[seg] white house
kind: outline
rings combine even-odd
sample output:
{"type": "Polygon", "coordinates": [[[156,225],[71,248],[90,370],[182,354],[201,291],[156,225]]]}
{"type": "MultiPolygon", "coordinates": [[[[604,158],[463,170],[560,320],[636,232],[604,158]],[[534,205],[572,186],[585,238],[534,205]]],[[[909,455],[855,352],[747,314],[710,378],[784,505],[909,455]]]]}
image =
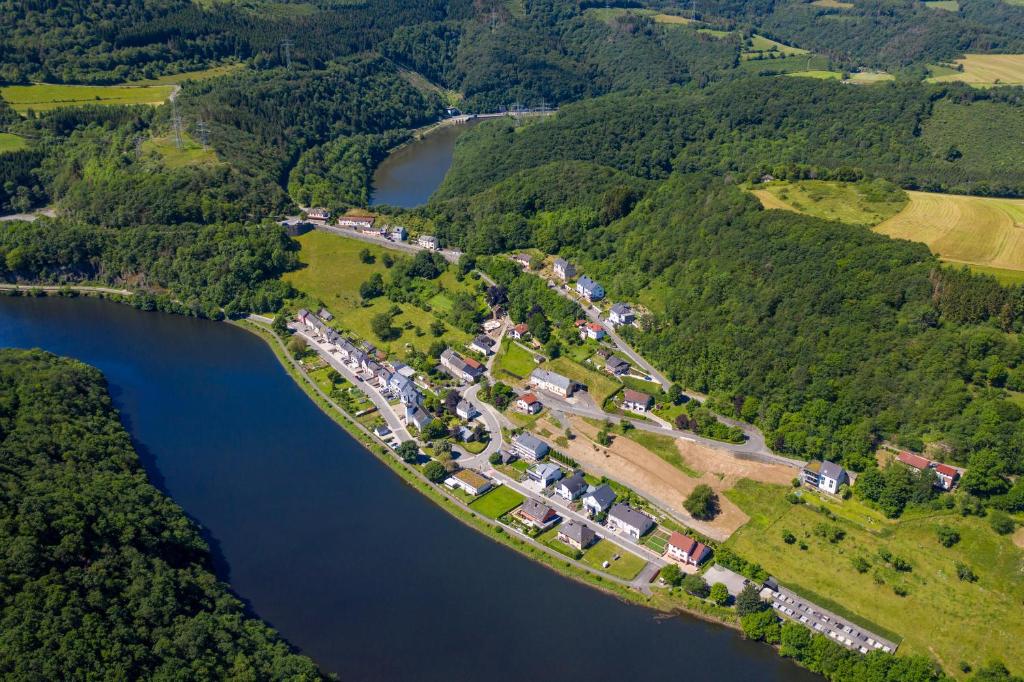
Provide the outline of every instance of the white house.
{"type": "Polygon", "coordinates": [[[514,453],[523,458],[530,461],[537,461],[543,459],[549,451],[549,446],[541,440],[531,434],[524,432],[515,437],[512,442],[512,448],[514,453]]]}
{"type": "Polygon", "coordinates": [[[306,215],[309,220],[314,222],[323,223],[329,220],[331,215],[330,211],[324,208],[311,208],[307,210],[306,215]]]}
{"type": "Polygon", "coordinates": [[[616,498],[616,494],[608,484],[602,484],[591,490],[590,490],[583,496],[582,503],[585,509],[592,515],[603,512],[609,509],[616,498]]]}
{"type": "MultiPolygon", "coordinates": [[[[343,216],[338,219],[337,225],[343,227],[351,227],[361,231],[368,231],[374,229],[375,217],[371,216],[343,216]]],[[[375,231],[379,232],[379,229],[375,231]]]]}
{"type": "Polygon", "coordinates": [[[562,478],[563,474],[561,468],[556,465],[551,463],[541,462],[528,469],[526,473],[529,480],[539,483],[542,487],[546,487],[556,481],[562,478]]]}
{"type": "Polygon", "coordinates": [[[433,235],[420,235],[417,239],[417,243],[420,247],[432,250],[439,250],[439,241],[437,237],[433,235]]]}
{"type": "Polygon", "coordinates": [[[444,368],[454,377],[466,383],[472,383],[483,374],[484,370],[483,366],[477,361],[470,358],[464,358],[449,347],[440,356],[440,364],[444,368]]]}
{"type": "Polygon", "coordinates": [[[578,550],[584,550],[596,541],[596,533],[586,525],[575,521],[570,521],[559,527],[557,535],[558,540],[578,550]]]}
{"type": "Polygon", "coordinates": [[[555,276],[563,280],[567,280],[575,276],[576,272],[575,266],[560,257],[555,259],[553,266],[553,269],[555,276]]]}
{"type": "Polygon", "coordinates": [[[407,405],[405,413],[405,421],[406,425],[415,427],[417,431],[421,431],[433,420],[428,413],[418,406],[414,405],[407,405]]]}
{"type": "Polygon", "coordinates": [[[622,303],[616,303],[611,307],[609,315],[609,322],[614,325],[622,325],[633,324],[635,317],[633,310],[628,304],[622,303]]]}
{"type": "Polygon", "coordinates": [[[576,282],[576,292],[589,301],[596,301],[604,298],[605,292],[602,286],[584,274],[576,282]]]}
{"type": "Polygon", "coordinates": [[[460,400],[456,406],[456,414],[460,419],[469,420],[475,417],[478,413],[474,406],[466,400],[460,400]]]}
{"type": "Polygon", "coordinates": [[[508,336],[514,339],[521,339],[529,334],[529,328],[525,323],[521,323],[509,328],[508,336]]]}
{"type": "Polygon", "coordinates": [[[520,396],[516,401],[515,406],[518,411],[530,415],[535,414],[541,411],[543,405],[533,393],[527,393],[520,396]]]}
{"type": "Polygon", "coordinates": [[[674,531],[671,535],[667,545],[666,554],[668,557],[689,565],[698,566],[710,556],[711,550],[703,544],[692,539],[687,536],[674,531]]]}
{"type": "Polygon", "coordinates": [[[401,242],[405,241],[408,237],[408,232],[406,228],[402,226],[393,226],[390,232],[390,238],[394,241],[401,242]]]}
{"type": "Polygon", "coordinates": [[[576,499],[585,493],[588,486],[586,482],[582,471],[575,471],[573,475],[562,479],[558,482],[555,488],[555,493],[565,500],[570,502],[576,499]]]}
{"type": "Polygon", "coordinates": [[[803,481],[810,486],[835,495],[841,486],[849,483],[849,477],[846,471],[841,466],[829,461],[812,460],[805,465],[802,471],[803,481]]]}
{"type": "Polygon", "coordinates": [[[563,397],[571,397],[575,386],[573,382],[568,378],[550,371],[538,368],[531,373],[530,380],[530,385],[534,388],[540,390],[544,390],[563,397]]]}
{"type": "Polygon", "coordinates": [[[654,526],[653,519],[625,504],[620,503],[613,506],[608,513],[608,527],[627,535],[636,541],[654,526]]]}
{"type": "Polygon", "coordinates": [[[476,472],[468,470],[460,470],[444,481],[445,485],[452,489],[459,488],[463,490],[470,495],[476,496],[488,490],[492,487],[491,481],[486,477],[476,472]]]}
{"type": "Polygon", "coordinates": [[[647,412],[653,405],[653,397],[647,394],[630,389],[625,389],[623,395],[622,404],[622,408],[636,413],[643,414],[647,412]]]}
{"type": "Polygon", "coordinates": [[[629,373],[631,366],[629,362],[615,355],[610,355],[605,362],[605,370],[615,376],[621,376],[629,373]]]}
{"type": "Polygon", "coordinates": [[[581,326],[580,333],[581,338],[583,339],[602,340],[606,335],[606,331],[604,327],[598,323],[592,322],[588,322],[581,326]]]}
{"type": "Polygon", "coordinates": [[[494,352],[493,348],[495,343],[491,338],[485,335],[478,335],[473,339],[469,345],[470,349],[485,356],[491,356],[494,352]]]}

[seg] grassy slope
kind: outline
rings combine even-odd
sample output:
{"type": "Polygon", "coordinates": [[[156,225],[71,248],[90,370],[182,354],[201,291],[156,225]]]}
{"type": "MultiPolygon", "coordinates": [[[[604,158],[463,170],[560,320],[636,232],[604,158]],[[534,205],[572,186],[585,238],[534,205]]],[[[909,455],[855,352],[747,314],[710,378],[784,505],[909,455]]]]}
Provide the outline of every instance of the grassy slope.
{"type": "MultiPolygon", "coordinates": [[[[313,231],[296,239],[301,244],[300,261],[307,266],[284,275],[284,279],[305,294],[296,304],[314,305],[319,300],[335,315],[337,327],[348,330],[386,350],[391,350],[403,356],[405,343],[409,343],[419,350],[426,351],[434,339],[427,329],[436,316],[410,304],[398,304],[403,313],[395,318],[394,326],[401,329],[407,320],[424,332],[423,336],[417,336],[414,329],[404,330],[398,340],[382,344],[371,331],[371,320],[375,315],[387,311],[393,304],[383,296],[375,299],[367,307],[360,306],[359,286],[374,272],[381,272],[387,278],[387,270],[381,262],[385,251],[382,247],[320,231],[313,231]],[[375,264],[361,263],[358,253],[367,248],[375,257],[375,264]]],[[[460,346],[468,342],[471,336],[449,326],[445,337],[452,346],[460,346]]],[[[457,283],[451,273],[445,273],[438,281],[448,290],[466,289],[466,285],[457,283]]]]}
{"type": "Polygon", "coordinates": [[[946,670],[955,670],[961,659],[977,665],[994,656],[1009,662],[1018,674],[1024,671],[1024,641],[1017,635],[1024,630],[1024,553],[1007,537],[997,536],[982,519],[945,512],[924,513],[896,522],[887,521],[854,501],[832,503],[852,508],[835,522],[846,531],[846,538],[834,545],[813,534],[813,527],[826,519],[809,505],[791,505],[783,499],[787,489],[744,480],[725,494],[751,516],[751,521],[731,537],[727,545],[746,557],[759,561],[771,574],[793,589],[821,596],[858,615],[865,626],[876,624],[905,638],[901,651],[938,657],[946,670]],[[914,569],[909,573],[897,573],[877,556],[882,547],[910,561],[914,569]],[[963,541],[948,550],[937,543],[936,528],[942,524],[958,529],[963,541]],[[978,583],[965,583],[956,578],[955,561],[967,563],[979,577],[978,583]],[[786,529],[808,544],[807,551],[783,542],[781,535],[786,529]],[[858,573],[850,563],[855,556],[867,559],[873,565],[865,574],[858,573]],[[895,584],[905,585],[910,594],[901,598],[892,591],[895,584]],[[874,576],[877,572],[883,583],[876,584],[874,576]]]}
{"type": "Polygon", "coordinates": [[[698,477],[700,474],[687,465],[680,453],[674,437],[634,429],[625,433],[625,437],[646,448],[673,466],[692,477],[698,477]]]}
{"type": "Polygon", "coordinates": [[[532,354],[507,338],[502,341],[501,346],[494,365],[494,371],[500,378],[516,381],[526,379],[537,365],[532,354]]]}
{"type": "Polygon", "coordinates": [[[151,138],[142,144],[143,152],[152,152],[158,154],[166,167],[174,169],[188,166],[205,165],[213,165],[218,163],[217,155],[212,148],[204,149],[201,144],[187,134],[182,135],[182,148],[178,149],[172,134],[151,138]]]}
{"type": "Polygon", "coordinates": [[[560,357],[543,363],[544,368],[556,372],[587,386],[589,393],[599,406],[612,394],[620,388],[621,384],[603,372],[588,368],[565,357],[560,357]]]}
{"type": "Polygon", "coordinates": [[[27,141],[23,137],[13,134],[0,132],[0,154],[19,151],[27,146],[27,141]]]}
{"type": "Polygon", "coordinates": [[[1019,85],[1024,83],[1024,55],[992,54],[968,54],[964,58],[956,60],[957,64],[963,64],[963,71],[934,76],[928,80],[935,82],[961,81],[972,85],[1014,84],[1019,85]]]}
{"type": "Polygon", "coordinates": [[[790,210],[826,219],[837,220],[853,224],[875,225],[897,214],[906,205],[906,201],[872,202],[857,184],[810,180],[797,182],[774,181],[758,187],[753,192],[766,208],[790,210]]]}

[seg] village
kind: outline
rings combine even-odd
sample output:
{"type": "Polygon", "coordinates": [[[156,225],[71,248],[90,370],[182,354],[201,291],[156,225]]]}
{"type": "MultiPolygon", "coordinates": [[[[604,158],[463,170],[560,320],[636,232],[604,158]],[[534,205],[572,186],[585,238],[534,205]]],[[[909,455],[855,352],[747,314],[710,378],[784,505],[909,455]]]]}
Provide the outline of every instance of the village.
{"type": "MultiPolygon", "coordinates": [[[[580,340],[602,344],[595,355],[603,360],[599,372],[630,382],[611,399],[594,400],[587,383],[539,365],[521,376],[499,409],[490,391],[515,375],[495,367],[510,347],[538,361],[544,359],[525,322],[513,322],[504,310],[484,322],[465,345],[445,347],[431,373],[420,371],[363,339],[335,330],[331,311],[300,309],[289,325],[328,366],[365,395],[376,420],[372,434],[400,458],[421,468],[423,475],[469,509],[587,570],[645,593],[655,584],[671,586],[665,576],[694,576],[706,589],[696,592],[722,606],[734,604],[745,588],[754,591],[779,617],[798,623],[853,651],[894,653],[900,642],[865,628],[769,578],[758,581],[716,561],[716,546],[730,534],[683,511],[579,461],[566,452],[570,419],[604,420],[605,428],[636,429],[691,441],[699,440],[656,414],[657,398],[670,383],[615,332],[626,327],[640,327],[642,312],[628,302],[607,303],[604,287],[561,257],[539,265],[534,254],[508,255],[525,272],[545,270],[550,288],[580,303],[587,315],[574,323],[580,340]],[[538,424],[563,425],[566,437],[538,424]],[[648,391],[638,390],[643,381],[652,386],[648,391]]],[[[714,443],[718,450],[757,459],[788,474],[803,490],[827,497],[846,497],[857,476],[826,460],[799,461],[751,450],[749,444],[714,443]]],[[[442,251],[434,235],[410,236],[406,228],[377,224],[372,216],[344,216],[328,227],[328,211],[308,210],[306,224],[415,250],[442,251]]],[[[940,491],[951,491],[964,471],[901,451],[894,460],[916,472],[931,472],[940,491]]],[[[459,254],[447,251],[445,258],[454,263],[459,254]]]]}

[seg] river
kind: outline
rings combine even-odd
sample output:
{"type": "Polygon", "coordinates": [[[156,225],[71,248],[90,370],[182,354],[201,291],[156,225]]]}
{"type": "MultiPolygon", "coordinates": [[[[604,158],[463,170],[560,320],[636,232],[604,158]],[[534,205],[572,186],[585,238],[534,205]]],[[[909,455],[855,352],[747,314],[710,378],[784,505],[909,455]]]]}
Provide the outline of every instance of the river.
{"type": "Polygon", "coordinates": [[[372,206],[389,205],[404,208],[414,208],[425,203],[441,183],[452,163],[456,139],[475,123],[466,123],[441,127],[422,138],[391,153],[377,168],[373,176],[371,202],[372,206]]]}
{"type": "Polygon", "coordinates": [[[462,525],[404,483],[315,407],[293,382],[261,339],[229,325],[137,310],[97,299],[0,298],[0,347],[38,347],[90,363],[106,373],[112,395],[152,480],[201,524],[215,552],[217,572],[253,610],[326,671],[338,673],[343,680],[492,680],[498,682],[576,677],[589,680],[639,680],[692,677],[725,680],[820,680],[778,656],[768,647],[746,641],[730,630],[687,617],[668,617],[626,603],[562,577],[462,525]]]}

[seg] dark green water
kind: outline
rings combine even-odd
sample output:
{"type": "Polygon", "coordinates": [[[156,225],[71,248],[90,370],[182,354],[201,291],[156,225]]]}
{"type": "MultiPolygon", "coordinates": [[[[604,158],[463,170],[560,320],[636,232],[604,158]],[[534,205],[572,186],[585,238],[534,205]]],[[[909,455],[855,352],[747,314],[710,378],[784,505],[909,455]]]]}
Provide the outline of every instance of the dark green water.
{"type": "Polygon", "coordinates": [[[425,204],[443,180],[452,163],[456,139],[474,123],[467,123],[442,128],[392,153],[379,165],[374,174],[371,204],[375,206],[384,204],[404,208],[412,208],[425,204]]]}
{"type": "Polygon", "coordinates": [[[294,384],[261,340],[229,325],[136,310],[103,301],[0,297],[0,347],[37,347],[83,360],[101,369],[152,479],[202,525],[217,555],[217,571],[251,607],[296,646],[343,680],[488,680],[494,682],[555,679],[610,680],[698,679],[775,681],[820,679],[777,657],[770,648],[745,641],[732,631],[687,617],[667,617],[622,602],[561,577],[466,528],[407,486],[318,410],[294,384]]]}

